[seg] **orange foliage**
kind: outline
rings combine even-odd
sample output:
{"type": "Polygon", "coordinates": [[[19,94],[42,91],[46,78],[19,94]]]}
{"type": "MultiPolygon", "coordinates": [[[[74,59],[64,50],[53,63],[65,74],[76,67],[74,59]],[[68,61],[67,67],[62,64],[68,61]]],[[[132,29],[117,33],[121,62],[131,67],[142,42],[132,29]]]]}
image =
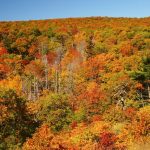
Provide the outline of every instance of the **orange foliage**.
{"type": "Polygon", "coordinates": [[[64,149],[68,150],[64,147],[66,147],[62,140],[59,136],[57,136],[50,131],[50,128],[46,125],[42,125],[33,136],[32,139],[28,139],[26,143],[24,144],[23,149],[24,150],[34,150],[36,149],[41,150],[45,149],[43,150],[49,150],[51,149],[55,150],[59,149],[66,150],[64,149]]]}
{"type": "Polygon", "coordinates": [[[30,64],[26,65],[25,69],[25,73],[30,74],[38,78],[42,78],[44,73],[44,65],[42,63],[42,61],[41,63],[38,59],[37,61],[31,61],[30,64]]]}
{"type": "Polygon", "coordinates": [[[63,61],[63,65],[67,65],[73,63],[76,65],[80,63],[81,61],[81,55],[79,51],[73,48],[72,48],[70,49],[69,49],[65,56],[63,61]]]}
{"type": "Polygon", "coordinates": [[[133,47],[130,42],[126,42],[122,44],[120,48],[120,50],[123,56],[129,56],[134,54],[135,53],[135,49],[133,47]]]}
{"type": "Polygon", "coordinates": [[[138,83],[135,85],[136,89],[141,90],[145,89],[144,88],[142,84],[140,83],[138,83]]]}
{"type": "Polygon", "coordinates": [[[104,94],[101,90],[97,83],[93,82],[89,84],[86,91],[83,95],[83,98],[80,99],[88,99],[86,100],[90,103],[96,103],[100,100],[104,100],[105,95],[104,94]]]}
{"type": "MultiPolygon", "coordinates": [[[[128,149],[127,147],[132,143],[141,141],[146,143],[149,139],[150,123],[149,106],[145,106],[150,102],[146,100],[142,109],[141,101],[136,101],[138,91],[142,95],[149,98],[147,90],[150,82],[149,79],[140,82],[133,80],[130,76],[130,72],[145,72],[146,68],[142,67],[142,58],[149,56],[150,42],[149,40],[150,36],[150,18],[126,18],[88,17],[86,18],[76,18],[44,20],[24,22],[0,22],[0,29],[0,88],[3,90],[8,89],[12,89],[21,95],[31,98],[38,99],[39,101],[28,101],[28,110],[30,114],[34,115],[36,121],[42,126],[24,143],[23,150],[60,150],[77,150],[81,149],[86,150],[114,150],[112,149],[121,150],[128,149]],[[48,125],[46,125],[37,117],[40,113],[41,109],[39,107],[40,101],[40,96],[45,95],[46,97],[50,93],[55,93],[57,98],[61,93],[67,101],[66,111],[70,114],[63,124],[67,119],[67,124],[62,130],[57,133],[53,133],[48,125]],[[138,103],[137,109],[128,105],[128,100],[132,100],[134,106],[138,103]]],[[[7,119],[7,107],[1,105],[2,100],[0,98],[0,123],[7,119]]],[[[48,116],[47,120],[54,116],[44,111],[43,117],[48,116]]],[[[56,104],[55,113],[60,114],[56,104]]],[[[147,63],[144,67],[150,68],[147,63]]],[[[45,101],[44,106],[49,104],[45,101]]],[[[62,113],[65,110],[61,109],[62,113]]]]}

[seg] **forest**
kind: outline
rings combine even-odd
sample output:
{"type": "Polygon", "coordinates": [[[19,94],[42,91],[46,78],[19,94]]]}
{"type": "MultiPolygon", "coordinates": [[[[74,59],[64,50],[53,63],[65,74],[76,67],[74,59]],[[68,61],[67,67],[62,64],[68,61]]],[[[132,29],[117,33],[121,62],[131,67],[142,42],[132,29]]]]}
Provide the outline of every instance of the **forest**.
{"type": "Polygon", "coordinates": [[[150,17],[144,18],[122,18],[100,17],[89,17],[85,18],[77,18],[55,19],[41,20],[19,21],[0,21],[0,119],[0,150],[149,150],[150,146],[150,17]]]}

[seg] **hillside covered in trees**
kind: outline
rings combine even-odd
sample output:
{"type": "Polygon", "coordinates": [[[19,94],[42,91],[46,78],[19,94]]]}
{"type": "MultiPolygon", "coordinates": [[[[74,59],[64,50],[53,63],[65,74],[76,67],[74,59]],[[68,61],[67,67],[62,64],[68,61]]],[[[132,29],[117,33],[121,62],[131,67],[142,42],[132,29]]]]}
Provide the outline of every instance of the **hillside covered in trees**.
{"type": "Polygon", "coordinates": [[[0,22],[0,119],[0,150],[76,150],[147,150],[150,146],[150,44],[150,18],[120,18],[93,17],[89,18],[76,18],[30,21],[0,22]]]}

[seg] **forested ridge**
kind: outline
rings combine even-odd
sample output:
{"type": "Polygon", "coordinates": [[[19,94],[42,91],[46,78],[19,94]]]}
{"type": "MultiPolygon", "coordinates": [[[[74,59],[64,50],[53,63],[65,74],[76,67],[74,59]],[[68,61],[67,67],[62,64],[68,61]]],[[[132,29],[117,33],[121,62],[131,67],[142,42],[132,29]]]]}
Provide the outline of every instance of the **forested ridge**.
{"type": "Polygon", "coordinates": [[[57,19],[41,20],[0,22],[0,150],[91,150],[148,150],[150,146],[150,49],[150,18],[120,18],[98,17],[89,17],[87,18],[75,18],[57,19]]]}

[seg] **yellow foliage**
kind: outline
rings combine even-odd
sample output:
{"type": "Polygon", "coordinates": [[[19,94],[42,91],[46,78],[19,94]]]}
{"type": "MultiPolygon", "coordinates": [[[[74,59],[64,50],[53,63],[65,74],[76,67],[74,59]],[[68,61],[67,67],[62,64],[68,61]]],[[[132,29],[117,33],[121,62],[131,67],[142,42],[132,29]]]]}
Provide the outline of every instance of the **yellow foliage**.
{"type": "Polygon", "coordinates": [[[84,41],[86,36],[85,32],[81,31],[83,32],[79,32],[79,33],[75,35],[75,40],[74,38],[75,42],[79,43],[77,42],[84,41]]]}
{"type": "Polygon", "coordinates": [[[18,95],[19,94],[20,95],[21,94],[22,86],[22,81],[20,76],[16,76],[12,78],[10,77],[6,79],[2,80],[0,80],[0,88],[4,90],[5,88],[5,90],[12,89],[16,91],[18,95]]]}

